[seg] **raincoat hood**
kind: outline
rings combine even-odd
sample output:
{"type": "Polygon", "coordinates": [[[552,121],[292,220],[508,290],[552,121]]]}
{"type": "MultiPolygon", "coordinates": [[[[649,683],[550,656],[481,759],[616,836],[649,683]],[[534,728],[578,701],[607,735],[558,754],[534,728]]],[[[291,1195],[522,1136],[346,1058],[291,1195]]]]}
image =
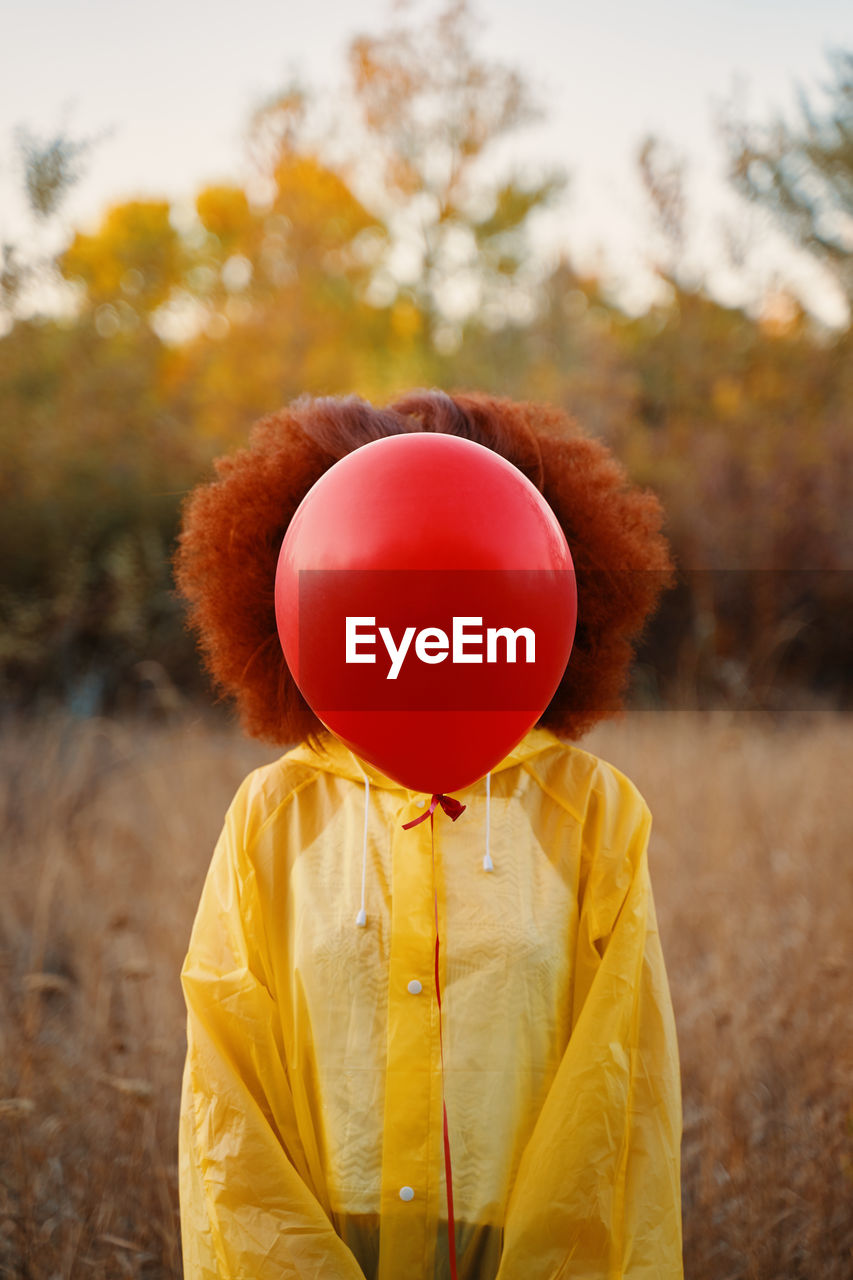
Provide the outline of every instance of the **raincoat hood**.
{"type": "MultiPolygon", "coordinates": [[[[318,737],[316,749],[307,743],[301,744],[288,753],[290,759],[328,772],[355,782],[363,782],[366,777],[372,786],[409,795],[420,794],[403,786],[356,756],[354,752],[331,733],[325,732],[318,737]]],[[[532,729],[507,756],[494,767],[492,774],[504,771],[560,744],[560,740],[547,729],[532,729]]],[[[463,798],[467,792],[482,789],[482,780],[471,787],[454,793],[463,798]]]]}

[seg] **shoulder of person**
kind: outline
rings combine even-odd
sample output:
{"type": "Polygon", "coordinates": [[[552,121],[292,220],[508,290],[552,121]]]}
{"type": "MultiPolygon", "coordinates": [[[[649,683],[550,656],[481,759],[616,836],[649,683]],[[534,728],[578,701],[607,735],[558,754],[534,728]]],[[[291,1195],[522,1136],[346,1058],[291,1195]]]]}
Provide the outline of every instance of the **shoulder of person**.
{"type": "Polygon", "coordinates": [[[615,766],[573,743],[564,741],[549,733],[543,739],[543,748],[523,762],[523,767],[556,802],[564,804],[580,821],[599,820],[606,814],[636,814],[638,821],[648,814],[646,802],[635,784],[615,766]]]}
{"type": "Polygon", "coordinates": [[[289,750],[277,759],[250,772],[240,785],[230,805],[226,821],[244,849],[253,845],[261,830],[279,813],[316,782],[319,772],[295,750],[289,750]]]}

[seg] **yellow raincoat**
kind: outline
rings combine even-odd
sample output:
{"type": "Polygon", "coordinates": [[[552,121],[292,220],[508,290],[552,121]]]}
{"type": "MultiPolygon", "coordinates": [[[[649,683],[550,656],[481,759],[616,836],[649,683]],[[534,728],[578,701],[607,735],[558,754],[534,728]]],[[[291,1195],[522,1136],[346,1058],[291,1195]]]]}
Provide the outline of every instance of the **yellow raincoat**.
{"type": "MultiPolygon", "coordinates": [[[[402,825],[423,814],[426,798],[397,786],[328,736],[323,756],[303,745],[246,778],[232,804],[207,877],[182,976],[188,1009],[188,1048],[181,1113],[180,1166],[184,1266],[187,1279],[437,1280],[449,1276],[442,1136],[442,1079],[434,969],[434,894],[429,821],[407,831],[402,825]],[[364,894],[366,926],[355,923],[364,894]]],[[[468,807],[455,824],[436,810],[435,844],[446,1098],[452,1159],[459,1280],[669,1279],[682,1276],[679,1176],[680,1098],[675,1032],[647,870],[648,810],[632,784],[609,765],[536,729],[492,774],[489,831],[493,872],[485,871],[486,782],[457,794],[468,807]]]]}

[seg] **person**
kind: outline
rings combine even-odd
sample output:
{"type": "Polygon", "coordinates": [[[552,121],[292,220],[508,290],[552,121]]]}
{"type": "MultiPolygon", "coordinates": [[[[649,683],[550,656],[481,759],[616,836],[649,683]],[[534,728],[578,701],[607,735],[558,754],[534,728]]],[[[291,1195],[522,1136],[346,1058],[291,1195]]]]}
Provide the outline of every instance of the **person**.
{"type": "Polygon", "coordinates": [[[231,805],[206,880],[181,976],[189,1015],[180,1125],[180,1189],[184,1271],[188,1279],[308,1277],[331,1280],[555,1280],[624,1277],[664,1280],[682,1276],[679,1159],[681,1116],[676,1036],[648,873],[649,811],[634,785],[617,771],[574,744],[595,723],[618,709],[636,639],[672,569],[656,497],[632,487],[604,445],[587,438],[557,409],[476,394],[413,393],[380,410],[357,398],[301,400],[257,424],[249,447],[218,463],[218,478],[194,492],[186,508],[175,572],[209,669],[220,687],[236,698],[248,733],[295,747],[245,780],[231,805]],[[428,801],[378,772],[323,729],[290,677],[277,639],[273,593],[277,551],[292,515],[307,490],[332,463],[369,441],[408,431],[451,432],[496,450],[527,475],[548,500],[566,534],[576,568],[580,612],[574,648],[559,688],[539,722],[487,778],[457,795],[467,810],[456,822],[435,811],[436,916],[429,874],[430,823],[411,825],[428,801]],[[443,947],[440,986],[433,979],[435,927],[443,947]],[[448,1231],[446,1168],[452,1168],[453,1232],[448,1231]],[[444,1153],[441,1098],[445,1097],[449,1151],[444,1153]]]}

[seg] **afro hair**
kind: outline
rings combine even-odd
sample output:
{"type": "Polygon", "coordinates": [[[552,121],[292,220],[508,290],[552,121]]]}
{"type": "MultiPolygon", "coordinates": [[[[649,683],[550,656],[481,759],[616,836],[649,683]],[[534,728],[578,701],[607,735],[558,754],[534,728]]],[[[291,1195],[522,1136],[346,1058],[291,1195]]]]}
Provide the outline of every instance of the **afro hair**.
{"type": "Polygon", "coordinates": [[[253,428],[248,447],[216,462],[217,479],[194,490],[187,500],[175,566],[178,588],[189,603],[189,625],[196,631],[207,668],[222,693],[235,697],[245,730],[254,737],[280,745],[313,738],[323,727],[294,683],[278,641],[273,586],[280,545],[292,517],[307,491],[330,466],[357,447],[386,436],[411,432],[447,433],[470,439],[497,452],[521,470],[549,502],[566,536],[575,566],[579,605],[578,625],[571,657],[560,684],[538,724],[573,740],[621,708],[635,644],[673,570],[662,528],[663,513],[656,495],[629,485],[624,471],[604,445],[583,435],[565,413],[548,405],[515,402],[478,393],[449,395],[436,391],[417,391],[382,409],[355,397],[303,399],[263,419],[253,428]]]}

